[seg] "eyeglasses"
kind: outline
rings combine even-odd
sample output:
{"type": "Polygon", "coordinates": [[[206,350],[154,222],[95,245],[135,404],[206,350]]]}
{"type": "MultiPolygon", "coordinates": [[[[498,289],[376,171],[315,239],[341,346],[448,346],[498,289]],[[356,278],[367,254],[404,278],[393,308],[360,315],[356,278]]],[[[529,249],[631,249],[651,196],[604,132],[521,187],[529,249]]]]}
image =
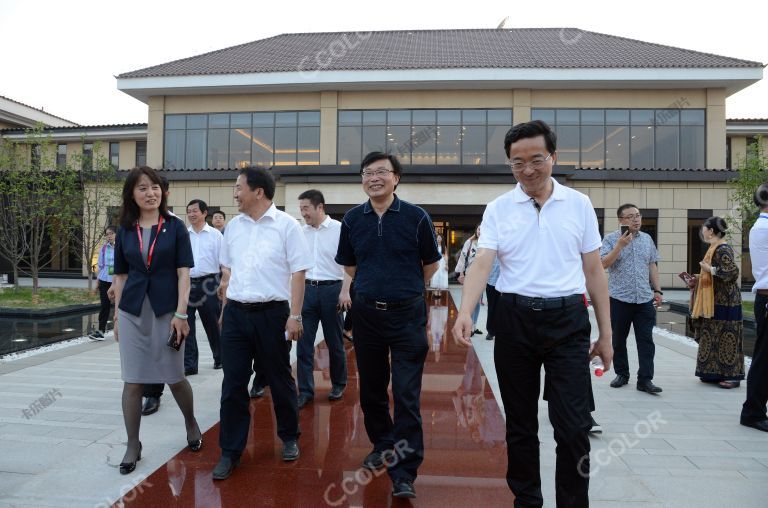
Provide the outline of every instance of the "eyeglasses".
{"type": "Polygon", "coordinates": [[[622,217],[622,219],[629,219],[631,220],[640,219],[642,218],[642,214],[638,213],[638,214],[627,215],[622,217]]]}
{"type": "Polygon", "coordinates": [[[375,170],[369,170],[361,171],[361,176],[365,179],[376,177],[383,177],[390,173],[394,170],[382,169],[377,169],[375,170]]]}
{"type": "Polygon", "coordinates": [[[538,170],[545,166],[546,161],[551,158],[552,154],[550,154],[544,158],[536,158],[526,163],[524,162],[515,162],[511,163],[511,167],[513,171],[518,172],[523,170],[528,166],[535,170],[538,170]]]}

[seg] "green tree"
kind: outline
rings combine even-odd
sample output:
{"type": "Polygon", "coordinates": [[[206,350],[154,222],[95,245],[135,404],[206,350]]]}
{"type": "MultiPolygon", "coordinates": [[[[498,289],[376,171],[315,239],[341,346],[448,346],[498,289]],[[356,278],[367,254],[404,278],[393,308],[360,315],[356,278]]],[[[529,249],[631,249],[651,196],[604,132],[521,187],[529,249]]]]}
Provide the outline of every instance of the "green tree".
{"type": "Polygon", "coordinates": [[[758,136],[754,142],[747,146],[746,155],[736,164],[739,172],[737,177],[729,181],[731,189],[731,198],[736,206],[736,214],[742,231],[747,231],[754,223],[758,215],[758,211],[753,199],[756,188],[761,184],[768,181],[768,158],[762,147],[762,136],[758,136]]]}

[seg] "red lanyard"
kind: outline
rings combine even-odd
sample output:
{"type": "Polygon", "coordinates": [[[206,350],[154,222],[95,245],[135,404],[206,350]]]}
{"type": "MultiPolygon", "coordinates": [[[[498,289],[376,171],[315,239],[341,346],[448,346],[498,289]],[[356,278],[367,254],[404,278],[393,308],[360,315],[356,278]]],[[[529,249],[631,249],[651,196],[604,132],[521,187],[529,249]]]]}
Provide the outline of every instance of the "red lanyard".
{"type": "MultiPolygon", "coordinates": [[[[161,233],[161,229],[164,219],[162,215],[160,215],[157,228],[157,232],[155,238],[150,246],[147,258],[147,269],[151,268],[150,267],[151,263],[156,242],[161,233]]],[[[136,227],[140,250],[140,253],[143,253],[143,241],[140,226],[137,220],[136,227]]]]}

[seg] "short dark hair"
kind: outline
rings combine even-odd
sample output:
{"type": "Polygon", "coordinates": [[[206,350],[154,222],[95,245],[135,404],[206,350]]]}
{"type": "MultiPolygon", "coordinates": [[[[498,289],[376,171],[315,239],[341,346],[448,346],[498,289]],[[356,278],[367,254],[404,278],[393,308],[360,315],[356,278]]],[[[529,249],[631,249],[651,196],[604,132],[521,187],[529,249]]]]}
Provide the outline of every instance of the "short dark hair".
{"type": "Polygon", "coordinates": [[[226,214],[222,210],[218,210],[214,212],[213,212],[212,216],[216,216],[214,215],[219,214],[226,220],[226,214]]]}
{"type": "Polygon", "coordinates": [[[630,208],[635,208],[639,210],[639,208],[635,205],[630,203],[627,203],[623,204],[618,208],[616,213],[618,218],[622,218],[622,215],[624,211],[630,208]]]}
{"type": "Polygon", "coordinates": [[[197,204],[201,213],[207,213],[208,209],[207,205],[203,200],[199,199],[193,199],[187,204],[187,208],[192,205],[197,204]]]}
{"type": "Polygon", "coordinates": [[[395,155],[390,154],[378,151],[368,153],[364,158],[360,166],[361,172],[369,165],[377,161],[385,159],[389,160],[393,168],[394,174],[398,176],[401,176],[403,172],[401,163],[400,162],[395,155]]]}
{"type": "Polygon", "coordinates": [[[317,206],[321,204],[325,205],[324,197],[321,191],[314,189],[310,189],[303,192],[298,196],[298,200],[302,200],[306,199],[310,201],[313,207],[317,208],[317,206]]]}
{"type": "Polygon", "coordinates": [[[109,231],[113,232],[111,233],[116,233],[117,229],[117,227],[113,225],[109,225],[105,227],[104,232],[105,234],[109,231]]]}
{"type": "Polygon", "coordinates": [[[727,224],[723,218],[717,216],[713,216],[705,220],[703,226],[713,230],[716,235],[721,238],[725,236],[728,227],[727,224]]]}
{"type": "Polygon", "coordinates": [[[162,186],[162,180],[157,171],[150,167],[146,166],[133,168],[126,178],[122,191],[122,200],[119,221],[120,225],[124,228],[131,228],[138,219],[140,215],[140,211],[139,207],[133,198],[133,191],[142,175],[146,175],[152,183],[159,185],[161,188],[161,198],[159,208],[160,214],[166,219],[171,219],[167,209],[167,198],[162,186]]]}
{"type": "Polygon", "coordinates": [[[758,186],[754,194],[753,199],[756,206],[760,209],[768,207],[768,181],[758,186]]]}
{"type": "Polygon", "coordinates": [[[268,169],[260,166],[251,166],[241,169],[239,175],[245,175],[248,186],[252,191],[258,188],[262,188],[266,197],[271,200],[274,198],[276,184],[274,177],[268,169]]]}
{"type": "Polygon", "coordinates": [[[556,152],[556,134],[545,121],[537,120],[528,122],[520,123],[512,127],[505,136],[504,143],[504,151],[508,158],[510,157],[510,145],[522,139],[533,138],[543,135],[546,145],[546,147],[550,154],[556,152]]]}

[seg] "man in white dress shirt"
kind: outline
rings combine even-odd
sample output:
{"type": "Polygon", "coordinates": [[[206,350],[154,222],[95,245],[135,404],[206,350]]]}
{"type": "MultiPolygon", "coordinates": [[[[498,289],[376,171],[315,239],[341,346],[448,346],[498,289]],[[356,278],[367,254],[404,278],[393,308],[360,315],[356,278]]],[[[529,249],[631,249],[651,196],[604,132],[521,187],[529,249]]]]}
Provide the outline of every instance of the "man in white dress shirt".
{"type": "Polygon", "coordinates": [[[590,418],[588,401],[590,372],[587,367],[591,356],[599,355],[607,371],[613,357],[607,281],[599,255],[601,243],[596,215],[587,196],[560,184],[550,175],[557,158],[555,132],[542,120],[515,125],[506,135],[504,148],[518,185],[489,204],[484,213],[478,252],[465,280],[460,309],[453,332],[457,340],[471,346],[472,324],[471,313],[485,287],[495,258],[499,258],[500,272],[496,287],[500,294],[494,319],[495,333],[494,361],[506,417],[508,463],[507,482],[515,497],[515,506],[541,507],[543,503],[541,486],[538,429],[538,407],[541,366],[545,368],[545,390],[556,443],[556,505],[560,507],[588,507],[590,418]],[[583,299],[586,292],[591,296],[599,328],[599,339],[590,353],[590,316],[583,299]]]}
{"type": "Polygon", "coordinates": [[[313,256],[314,266],[307,271],[304,302],[302,310],[304,333],[297,346],[297,378],[299,391],[298,404],[299,410],[314,399],[314,378],[313,374],[314,354],[314,345],[318,324],[322,323],[323,335],[329,354],[332,389],[327,398],[332,401],[341,399],[347,383],[346,355],[343,340],[343,320],[342,313],[352,305],[349,291],[351,278],[344,273],[343,267],[335,262],[335,257],[338,247],[341,223],[326,215],[324,195],[318,190],[312,189],[304,192],[298,196],[300,212],[306,223],[303,229],[307,243],[313,256]]]}
{"type": "Polygon", "coordinates": [[[203,200],[193,199],[187,204],[187,217],[190,224],[189,231],[195,265],[190,271],[191,286],[188,308],[188,320],[190,332],[185,341],[185,375],[193,375],[198,373],[198,349],[195,330],[196,312],[199,313],[213,354],[214,363],[213,369],[222,369],[220,353],[220,335],[218,323],[220,303],[216,292],[220,270],[219,259],[223,236],[218,230],[207,224],[206,219],[208,212],[207,204],[203,200]]]}
{"type": "Polygon", "coordinates": [[[231,220],[227,226],[221,251],[222,278],[219,290],[223,303],[221,346],[224,377],[222,385],[219,444],[223,454],[211,474],[216,481],[228,478],[239,462],[246,445],[250,427],[248,383],[252,369],[252,359],[256,357],[270,387],[279,437],[283,442],[283,461],[293,461],[299,457],[298,438],[299,434],[296,384],[291,373],[290,354],[292,342],[299,339],[303,332],[301,312],[305,286],[305,271],[312,266],[312,258],[298,222],[290,215],[277,209],[272,201],[275,191],[275,180],[267,169],[250,167],[241,170],[236,182],[234,196],[241,214],[231,220]]]}

